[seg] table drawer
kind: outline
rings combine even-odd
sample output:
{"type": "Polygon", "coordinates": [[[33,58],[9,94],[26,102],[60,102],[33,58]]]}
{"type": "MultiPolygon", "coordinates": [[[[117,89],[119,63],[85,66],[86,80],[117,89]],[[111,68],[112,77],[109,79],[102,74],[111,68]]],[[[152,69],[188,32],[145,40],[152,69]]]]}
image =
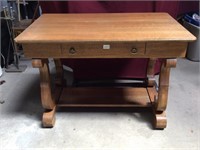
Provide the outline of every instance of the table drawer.
{"type": "Polygon", "coordinates": [[[187,47],[187,42],[147,42],[146,47],[146,56],[151,57],[163,58],[174,57],[185,57],[185,55],[187,47]]]}
{"type": "Polygon", "coordinates": [[[60,44],[56,44],[47,43],[43,44],[25,44],[21,45],[23,46],[24,53],[26,57],[35,58],[46,58],[53,57],[51,58],[55,57],[53,58],[59,57],[57,58],[61,57],[61,46],[60,44]]]}
{"type": "Polygon", "coordinates": [[[129,58],[140,57],[144,55],[145,51],[145,43],[132,42],[116,43],[112,42],[114,43],[104,42],[106,43],[101,42],[91,43],[77,43],[73,42],[75,43],[68,43],[62,44],[62,57],[77,58],[129,58]]]}

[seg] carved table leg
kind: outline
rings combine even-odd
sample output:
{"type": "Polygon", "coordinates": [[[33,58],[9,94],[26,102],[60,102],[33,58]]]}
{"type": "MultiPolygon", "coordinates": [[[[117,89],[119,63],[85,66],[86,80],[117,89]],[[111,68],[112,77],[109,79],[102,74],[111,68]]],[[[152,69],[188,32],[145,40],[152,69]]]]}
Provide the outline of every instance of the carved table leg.
{"type": "Polygon", "coordinates": [[[52,95],[50,80],[49,68],[48,64],[48,60],[46,59],[34,59],[32,62],[32,66],[36,68],[39,68],[40,74],[40,79],[41,97],[42,105],[46,110],[43,115],[43,117],[42,122],[44,127],[52,127],[54,126],[55,118],[55,112],[56,106],[55,101],[52,95]]]}
{"type": "Polygon", "coordinates": [[[164,63],[162,64],[159,79],[159,86],[158,97],[155,102],[154,114],[155,116],[155,128],[159,128],[162,129],[166,127],[167,123],[166,114],[165,116],[165,111],[167,106],[168,92],[169,84],[170,68],[176,66],[176,59],[166,59],[164,63]]]}

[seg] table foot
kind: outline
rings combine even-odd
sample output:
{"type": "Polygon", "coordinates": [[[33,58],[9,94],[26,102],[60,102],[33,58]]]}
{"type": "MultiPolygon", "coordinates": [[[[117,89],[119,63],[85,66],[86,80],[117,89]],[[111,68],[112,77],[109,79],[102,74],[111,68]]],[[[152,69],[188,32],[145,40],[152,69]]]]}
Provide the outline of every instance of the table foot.
{"type": "Polygon", "coordinates": [[[56,107],[55,107],[51,110],[49,110],[43,113],[42,123],[43,127],[53,127],[55,123],[55,115],[56,107]]]}
{"type": "Polygon", "coordinates": [[[158,113],[157,111],[154,115],[154,128],[157,129],[162,129],[166,128],[167,124],[167,120],[165,111],[164,112],[160,112],[158,113]]]}

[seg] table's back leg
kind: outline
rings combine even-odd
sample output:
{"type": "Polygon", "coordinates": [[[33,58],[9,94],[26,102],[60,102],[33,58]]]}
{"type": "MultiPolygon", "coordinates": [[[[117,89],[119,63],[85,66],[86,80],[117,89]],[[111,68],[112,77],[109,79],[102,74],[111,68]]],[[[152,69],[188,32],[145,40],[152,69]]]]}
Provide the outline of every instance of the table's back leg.
{"type": "Polygon", "coordinates": [[[158,97],[155,101],[154,116],[155,114],[155,128],[160,128],[162,129],[166,127],[167,123],[167,121],[165,111],[167,106],[168,94],[169,82],[170,72],[170,68],[176,66],[176,59],[166,59],[163,63],[161,67],[159,78],[159,84],[158,97]]]}
{"type": "Polygon", "coordinates": [[[154,72],[154,68],[156,63],[156,59],[154,58],[150,58],[148,63],[147,72],[147,82],[148,86],[154,86],[155,82],[154,72]]]}
{"type": "Polygon", "coordinates": [[[60,59],[54,59],[54,61],[56,69],[56,79],[55,84],[58,86],[65,86],[66,84],[66,82],[63,75],[64,73],[63,72],[63,68],[62,63],[60,59]]]}
{"type": "Polygon", "coordinates": [[[52,127],[54,126],[55,118],[55,112],[56,106],[54,98],[52,94],[51,88],[50,77],[49,71],[48,60],[46,59],[33,59],[32,64],[33,67],[38,68],[39,68],[40,74],[40,79],[41,97],[42,105],[46,110],[43,115],[43,117],[42,122],[44,127],[52,127]]]}
{"type": "Polygon", "coordinates": [[[64,78],[64,74],[63,67],[62,63],[60,59],[57,58],[55,59],[54,60],[56,71],[55,87],[54,94],[54,98],[56,102],[57,105],[59,103],[59,99],[62,91],[64,89],[62,88],[66,86],[66,80],[64,78]]]}

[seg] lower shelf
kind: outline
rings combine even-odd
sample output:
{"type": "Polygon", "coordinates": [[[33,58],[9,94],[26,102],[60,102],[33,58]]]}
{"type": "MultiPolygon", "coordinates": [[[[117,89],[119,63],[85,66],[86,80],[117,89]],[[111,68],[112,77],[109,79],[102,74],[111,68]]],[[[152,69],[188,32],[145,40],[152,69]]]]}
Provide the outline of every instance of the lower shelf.
{"type": "Polygon", "coordinates": [[[149,93],[146,88],[140,87],[142,88],[123,87],[125,88],[112,88],[94,87],[96,88],[90,87],[73,87],[69,88],[65,88],[63,89],[57,106],[64,107],[152,107],[150,98],[149,93]]]}

